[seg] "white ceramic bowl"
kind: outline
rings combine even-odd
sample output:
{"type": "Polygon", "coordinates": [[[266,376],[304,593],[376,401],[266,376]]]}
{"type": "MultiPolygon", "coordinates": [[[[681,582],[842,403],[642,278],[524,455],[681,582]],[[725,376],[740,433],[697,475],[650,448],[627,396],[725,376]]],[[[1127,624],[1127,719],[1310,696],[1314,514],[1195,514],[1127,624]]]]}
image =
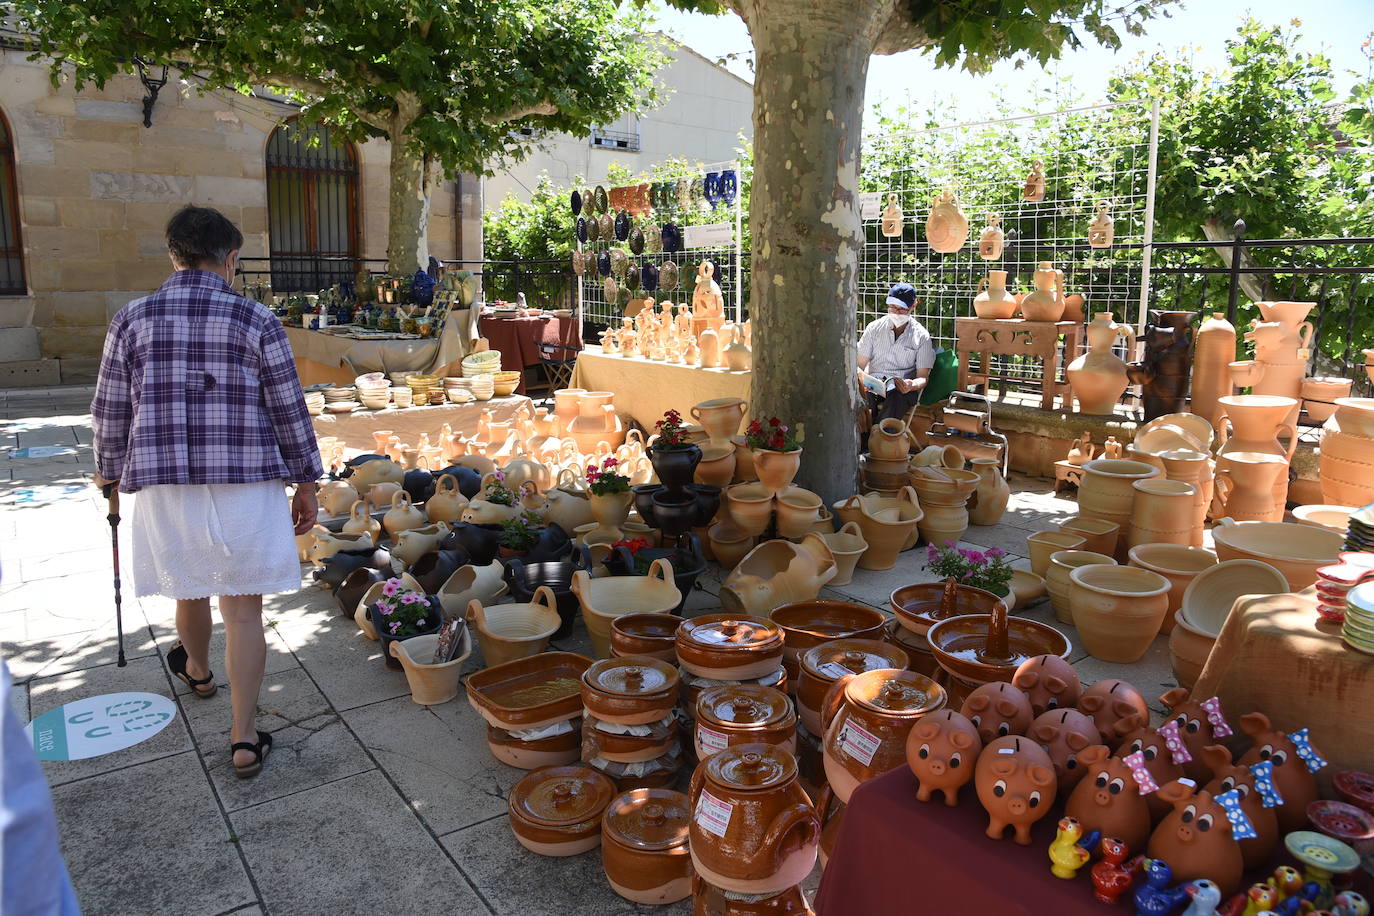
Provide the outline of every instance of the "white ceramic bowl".
{"type": "Polygon", "coordinates": [[[1289,592],[1288,582],[1280,571],[1266,563],[1257,560],[1239,559],[1221,562],[1202,571],[1189,583],[1184,593],[1179,616],[1186,619],[1192,628],[1214,638],[1218,636],[1236,600],[1245,595],[1280,594],[1289,592]]]}

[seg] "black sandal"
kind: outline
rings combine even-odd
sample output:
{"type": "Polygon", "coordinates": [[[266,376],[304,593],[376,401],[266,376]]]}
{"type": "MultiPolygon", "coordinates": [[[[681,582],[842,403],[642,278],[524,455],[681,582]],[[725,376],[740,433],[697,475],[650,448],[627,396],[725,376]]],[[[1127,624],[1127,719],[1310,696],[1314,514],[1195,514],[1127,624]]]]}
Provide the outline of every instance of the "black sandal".
{"type": "Polygon", "coordinates": [[[186,670],[189,656],[181,642],[177,641],[167,654],[167,666],[172,674],[190,687],[193,694],[201,699],[207,699],[216,695],[218,687],[214,682],[214,675],[212,670],[206,678],[198,680],[190,677],[186,670]],[[200,688],[208,684],[211,689],[207,692],[202,692],[200,688]]]}
{"type": "Polygon", "coordinates": [[[245,765],[234,764],[235,775],[239,778],[250,778],[257,775],[262,769],[263,763],[270,752],[273,741],[271,734],[259,731],[257,733],[258,740],[256,744],[249,742],[239,742],[231,745],[231,760],[233,753],[242,750],[249,751],[255,755],[255,759],[252,763],[245,765]]]}

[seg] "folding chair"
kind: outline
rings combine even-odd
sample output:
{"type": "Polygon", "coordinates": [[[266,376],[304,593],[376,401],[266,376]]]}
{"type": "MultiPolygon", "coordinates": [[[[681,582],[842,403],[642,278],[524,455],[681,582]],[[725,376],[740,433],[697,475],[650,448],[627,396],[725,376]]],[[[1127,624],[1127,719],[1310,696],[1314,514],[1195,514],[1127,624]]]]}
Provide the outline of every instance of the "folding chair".
{"type": "Polygon", "coordinates": [[[539,363],[543,368],[547,381],[547,388],[549,392],[570,386],[579,349],[551,343],[539,342],[539,363]]]}

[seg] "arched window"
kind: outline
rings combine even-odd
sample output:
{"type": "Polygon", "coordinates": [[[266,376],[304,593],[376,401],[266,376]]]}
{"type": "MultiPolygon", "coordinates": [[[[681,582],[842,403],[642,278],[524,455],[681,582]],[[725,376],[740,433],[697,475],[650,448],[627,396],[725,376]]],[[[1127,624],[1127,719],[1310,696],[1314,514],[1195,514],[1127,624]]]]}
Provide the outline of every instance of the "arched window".
{"type": "Polygon", "coordinates": [[[19,204],[15,174],[15,153],[12,133],[6,118],[0,112],[0,295],[10,296],[27,294],[20,223],[19,204]]]}
{"type": "Polygon", "coordinates": [[[336,135],[323,123],[304,127],[295,122],[276,127],[267,142],[266,167],[272,288],[278,292],[319,290],[352,277],[356,273],[358,254],[358,156],[352,144],[336,135]]]}

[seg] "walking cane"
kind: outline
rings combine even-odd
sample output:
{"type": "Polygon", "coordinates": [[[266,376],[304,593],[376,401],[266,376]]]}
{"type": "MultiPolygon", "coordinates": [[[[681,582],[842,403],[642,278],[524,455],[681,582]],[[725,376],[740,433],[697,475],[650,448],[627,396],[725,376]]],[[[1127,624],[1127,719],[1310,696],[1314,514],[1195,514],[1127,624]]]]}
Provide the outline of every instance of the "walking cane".
{"type": "Polygon", "coordinates": [[[120,521],[119,508],[119,497],[116,482],[102,486],[102,492],[108,501],[108,509],[107,520],[110,526],[113,563],[113,581],[117,628],[118,648],[117,667],[125,667],[127,663],[124,648],[122,622],[122,609],[120,563],[118,529],[120,521]]]}

